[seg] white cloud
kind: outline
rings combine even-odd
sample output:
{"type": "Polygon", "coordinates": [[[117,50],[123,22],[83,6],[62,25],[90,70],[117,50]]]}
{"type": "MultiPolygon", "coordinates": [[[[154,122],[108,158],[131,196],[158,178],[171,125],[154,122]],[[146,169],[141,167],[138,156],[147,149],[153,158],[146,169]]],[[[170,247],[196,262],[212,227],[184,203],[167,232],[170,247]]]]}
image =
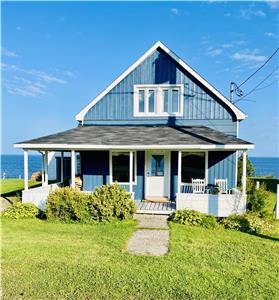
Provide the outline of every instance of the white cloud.
{"type": "Polygon", "coordinates": [[[213,57],[221,55],[223,52],[223,50],[218,48],[214,49],[208,49],[210,50],[206,53],[210,56],[213,57]]]}
{"type": "Polygon", "coordinates": [[[171,14],[174,15],[180,15],[181,13],[179,9],[177,8],[171,8],[170,11],[171,14]]]}
{"type": "Polygon", "coordinates": [[[48,89],[51,84],[66,84],[67,81],[44,71],[32,69],[24,69],[12,64],[1,63],[1,68],[5,73],[3,82],[3,86],[7,89],[8,93],[19,96],[39,98],[43,95],[48,94],[48,89]]]}
{"type": "Polygon", "coordinates": [[[276,34],[272,32],[266,32],[265,35],[266,36],[274,38],[276,37],[276,34]]]}
{"type": "Polygon", "coordinates": [[[1,54],[2,56],[11,57],[19,57],[19,55],[14,52],[10,51],[3,47],[1,47],[1,54]]]}
{"type": "Polygon", "coordinates": [[[252,51],[248,49],[246,49],[234,53],[231,57],[234,60],[236,60],[251,63],[251,62],[255,63],[264,62],[267,58],[267,57],[263,55],[259,55],[258,52],[259,52],[258,49],[256,49],[252,51]]]}
{"type": "Polygon", "coordinates": [[[241,9],[240,12],[240,17],[244,19],[249,19],[254,16],[258,17],[262,17],[262,18],[266,16],[266,13],[264,11],[260,10],[256,10],[252,7],[254,7],[254,5],[250,5],[249,7],[245,9],[241,9]]]}

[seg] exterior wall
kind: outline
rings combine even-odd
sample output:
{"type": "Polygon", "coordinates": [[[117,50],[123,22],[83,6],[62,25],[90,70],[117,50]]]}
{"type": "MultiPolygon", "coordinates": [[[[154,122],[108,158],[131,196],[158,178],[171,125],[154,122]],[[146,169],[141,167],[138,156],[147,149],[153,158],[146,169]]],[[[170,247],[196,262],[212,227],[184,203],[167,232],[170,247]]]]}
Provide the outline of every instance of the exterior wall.
{"type": "Polygon", "coordinates": [[[233,121],[233,114],[230,109],[210,92],[200,85],[192,76],[181,69],[174,60],[165,53],[159,49],[152,54],[96,104],[86,114],[84,120],[84,125],[101,124],[168,124],[169,117],[133,117],[133,105],[134,101],[133,88],[135,84],[184,84],[184,109],[183,116],[175,118],[174,123],[178,125],[203,125],[214,128],[220,131],[236,135],[236,122],[233,121]]]}
{"type": "Polygon", "coordinates": [[[171,177],[170,194],[170,198],[171,200],[175,200],[177,191],[178,179],[178,151],[172,151],[171,154],[171,173],[170,171],[171,177]]]}
{"type": "Polygon", "coordinates": [[[80,152],[81,162],[81,170],[83,186],[83,191],[93,191],[98,186],[109,183],[109,151],[84,151],[80,152]]]}
{"type": "MultiPolygon", "coordinates": [[[[80,152],[81,158],[81,169],[83,184],[83,191],[93,191],[98,186],[109,183],[109,151],[86,151],[80,152]]],[[[236,153],[229,151],[225,152],[217,151],[210,151],[208,155],[208,184],[214,184],[215,178],[228,178],[228,188],[230,189],[235,188],[235,171],[236,153]]],[[[144,170],[145,158],[144,151],[137,151],[137,179],[136,183],[133,187],[134,196],[136,200],[142,200],[144,197],[144,170]]],[[[178,151],[171,151],[170,190],[170,199],[175,200],[177,191],[178,157],[178,151]]],[[[123,185],[128,192],[129,190],[129,185],[123,185]]]]}
{"type": "Polygon", "coordinates": [[[210,151],[208,157],[208,183],[214,184],[215,178],[218,179],[228,179],[228,187],[229,189],[236,188],[236,152],[226,151],[210,151]]]}
{"type": "MultiPolygon", "coordinates": [[[[83,183],[83,191],[93,191],[97,187],[109,183],[109,151],[84,151],[80,152],[81,160],[81,171],[83,183]]],[[[134,198],[137,200],[142,200],[144,196],[144,151],[137,151],[137,184],[133,185],[134,198]]],[[[129,190],[129,185],[122,185],[128,192],[129,190]]]]}

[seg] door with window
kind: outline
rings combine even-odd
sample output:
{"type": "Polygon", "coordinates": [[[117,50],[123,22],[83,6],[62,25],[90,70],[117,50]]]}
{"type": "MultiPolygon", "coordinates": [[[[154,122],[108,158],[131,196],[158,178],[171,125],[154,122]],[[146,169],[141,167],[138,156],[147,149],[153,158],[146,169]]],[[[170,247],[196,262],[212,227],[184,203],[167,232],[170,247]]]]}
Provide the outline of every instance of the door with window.
{"type": "Polygon", "coordinates": [[[169,158],[169,152],[150,151],[147,152],[146,171],[146,194],[145,192],[146,197],[169,197],[170,182],[169,173],[170,175],[169,169],[170,165],[169,158]]]}

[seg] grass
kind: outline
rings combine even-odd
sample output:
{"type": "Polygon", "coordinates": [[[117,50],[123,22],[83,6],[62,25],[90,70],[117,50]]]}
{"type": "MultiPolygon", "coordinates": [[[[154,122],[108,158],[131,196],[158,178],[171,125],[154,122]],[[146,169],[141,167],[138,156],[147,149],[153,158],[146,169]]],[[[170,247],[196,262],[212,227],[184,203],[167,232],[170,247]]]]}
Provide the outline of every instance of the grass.
{"type": "MultiPolygon", "coordinates": [[[[14,203],[20,201],[21,201],[21,192],[24,188],[24,180],[22,179],[0,179],[0,195],[7,199],[11,202],[14,203]]],[[[28,180],[28,184],[29,188],[40,186],[41,186],[41,182],[28,180]]]]}
{"type": "Polygon", "coordinates": [[[239,232],[221,229],[212,230],[175,224],[171,224],[171,233],[170,250],[167,256],[161,257],[135,256],[126,252],[127,241],[136,227],[133,221],[101,225],[61,224],[38,220],[3,220],[3,256],[2,273],[3,299],[278,299],[279,273],[279,239],[275,237],[259,237],[239,232]]]}

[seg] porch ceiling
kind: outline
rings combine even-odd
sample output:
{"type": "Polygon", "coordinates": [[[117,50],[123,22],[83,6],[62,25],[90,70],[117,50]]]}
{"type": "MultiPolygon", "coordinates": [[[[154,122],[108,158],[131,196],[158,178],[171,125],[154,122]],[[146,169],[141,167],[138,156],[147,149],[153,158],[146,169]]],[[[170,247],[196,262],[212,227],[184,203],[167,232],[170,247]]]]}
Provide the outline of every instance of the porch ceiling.
{"type": "Polygon", "coordinates": [[[231,135],[227,135],[223,133],[204,126],[116,126],[81,126],[62,132],[30,140],[25,141],[15,144],[15,148],[36,149],[43,149],[60,150],[73,149],[77,150],[88,149],[148,149],[152,148],[157,149],[232,149],[236,150],[253,148],[253,144],[235,137],[231,135]]]}

